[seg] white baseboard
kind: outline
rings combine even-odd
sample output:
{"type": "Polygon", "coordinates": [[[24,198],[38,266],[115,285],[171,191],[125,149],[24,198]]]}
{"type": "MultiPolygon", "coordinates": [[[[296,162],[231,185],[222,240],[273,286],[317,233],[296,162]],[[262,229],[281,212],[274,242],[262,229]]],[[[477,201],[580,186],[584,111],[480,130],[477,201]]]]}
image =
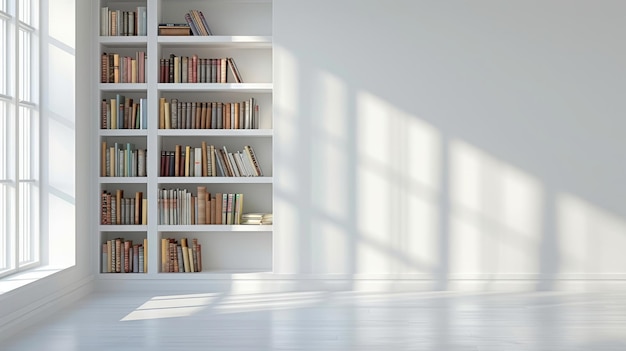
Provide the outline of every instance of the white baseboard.
{"type": "MultiPolygon", "coordinates": [[[[64,286],[64,287],[48,294],[43,294],[43,297],[33,301],[29,301],[25,306],[5,315],[0,316],[0,343],[6,338],[28,328],[62,310],[73,304],[93,291],[93,276],[88,276],[83,279],[64,286]]],[[[11,301],[3,301],[4,305],[11,301]]],[[[17,295],[11,298],[19,298],[17,295]]],[[[35,286],[34,289],[39,288],[35,286]]]]}
{"type": "Polygon", "coordinates": [[[99,292],[110,291],[147,291],[163,293],[174,292],[206,292],[261,293],[301,291],[438,291],[599,291],[626,290],[626,274],[576,274],[562,275],[549,279],[543,278],[536,274],[456,275],[447,279],[433,279],[433,275],[411,274],[378,274],[344,275],[310,274],[282,274],[268,273],[259,274],[227,276],[223,278],[212,276],[206,279],[202,274],[194,275],[176,274],[169,277],[130,279],[126,276],[116,279],[115,275],[107,275],[106,279],[96,279],[94,289],[99,292]]]}

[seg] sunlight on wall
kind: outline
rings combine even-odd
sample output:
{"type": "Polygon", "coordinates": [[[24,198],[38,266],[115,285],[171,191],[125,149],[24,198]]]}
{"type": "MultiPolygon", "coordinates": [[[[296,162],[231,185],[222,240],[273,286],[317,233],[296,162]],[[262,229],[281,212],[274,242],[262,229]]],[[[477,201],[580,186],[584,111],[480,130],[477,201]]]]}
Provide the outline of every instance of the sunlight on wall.
{"type": "Polygon", "coordinates": [[[435,128],[373,95],[362,91],[356,95],[356,151],[356,219],[358,236],[357,247],[357,271],[363,273],[400,273],[431,272],[437,263],[438,207],[438,196],[440,157],[440,136],[435,128]]]}
{"type": "Polygon", "coordinates": [[[72,48],[75,48],[75,10],[75,0],[49,0],[53,6],[48,6],[49,15],[48,15],[51,22],[48,33],[50,38],[72,48]],[[72,19],[70,20],[62,20],[64,19],[72,19]]]}
{"type": "MultiPolygon", "coordinates": [[[[277,89],[275,95],[274,101],[275,115],[275,126],[280,128],[280,133],[275,133],[275,144],[280,145],[297,146],[300,132],[298,128],[298,106],[300,102],[297,89],[277,89]]],[[[276,74],[275,79],[276,86],[296,86],[299,79],[297,59],[286,50],[283,50],[278,46],[274,48],[276,55],[276,60],[275,65],[280,66],[280,74],[276,74]]],[[[290,167],[276,167],[276,172],[274,176],[280,179],[280,187],[281,191],[295,196],[298,191],[298,179],[297,170],[290,167]]],[[[292,147],[290,148],[281,148],[274,151],[287,158],[292,162],[297,163],[298,159],[302,156],[297,148],[292,147]]]]}
{"type": "Polygon", "coordinates": [[[311,161],[314,167],[320,166],[319,177],[312,177],[312,191],[315,195],[312,199],[315,208],[323,211],[322,216],[327,216],[344,223],[347,219],[350,201],[349,194],[345,194],[350,188],[348,176],[354,162],[350,155],[355,147],[350,144],[350,135],[354,133],[347,127],[349,123],[347,105],[349,101],[345,84],[336,77],[324,72],[317,72],[316,77],[316,94],[320,99],[319,103],[312,106],[312,115],[316,117],[316,121],[312,125],[313,148],[311,161]]]}
{"type": "Polygon", "coordinates": [[[574,195],[563,193],[556,198],[557,210],[556,215],[560,261],[560,273],[566,274],[575,273],[623,273],[626,266],[626,256],[624,252],[626,245],[626,221],[618,216],[613,215],[574,195]]]}
{"type": "Polygon", "coordinates": [[[49,229],[50,240],[48,244],[49,254],[49,265],[53,267],[67,267],[75,264],[76,234],[76,229],[75,206],[73,198],[68,199],[64,194],[60,194],[55,191],[50,191],[48,195],[49,215],[52,219],[49,225],[49,229]]]}
{"type": "Polygon", "coordinates": [[[49,57],[49,62],[47,62],[47,68],[49,76],[49,82],[47,90],[49,109],[53,114],[73,126],[75,109],[74,98],[75,82],[71,78],[75,76],[74,72],[75,62],[74,52],[69,52],[55,43],[50,43],[48,47],[49,57]]]}
{"type": "MultiPolygon", "coordinates": [[[[47,159],[47,176],[48,182],[45,186],[48,208],[48,234],[49,264],[58,267],[65,267],[75,264],[76,236],[76,200],[76,167],[81,167],[75,163],[76,132],[75,117],[75,21],[54,20],[62,18],[74,18],[75,0],[59,0],[54,2],[54,6],[47,6],[50,22],[46,32],[47,36],[43,36],[44,53],[47,58],[44,62],[45,78],[47,85],[44,90],[42,106],[47,110],[41,112],[47,117],[47,131],[48,145],[45,151],[47,159]]],[[[90,165],[82,165],[86,172],[90,165]]]]}
{"type": "Polygon", "coordinates": [[[350,174],[353,172],[355,159],[351,156],[354,152],[354,145],[350,142],[354,132],[349,126],[349,100],[347,88],[339,78],[323,71],[319,71],[315,73],[315,96],[319,97],[319,102],[312,105],[312,115],[315,119],[311,126],[312,145],[310,162],[312,170],[316,170],[316,175],[311,178],[311,189],[313,210],[311,225],[312,232],[311,245],[314,253],[326,253],[312,255],[312,264],[316,273],[353,273],[352,256],[349,237],[353,223],[350,215],[354,197],[350,174]]]}
{"type": "Polygon", "coordinates": [[[544,204],[542,185],[537,179],[509,165],[462,141],[450,141],[450,243],[451,273],[539,273],[539,248],[542,230],[542,216],[544,204]]]}
{"type": "Polygon", "coordinates": [[[564,195],[554,200],[555,184],[546,184],[545,175],[532,173],[510,160],[478,147],[458,136],[424,121],[414,109],[405,110],[374,93],[355,87],[355,83],[307,58],[301,59],[280,45],[275,46],[275,75],[276,89],[274,98],[275,158],[274,206],[276,213],[274,249],[274,273],[367,275],[408,273],[437,280],[521,278],[558,279],[558,273],[597,273],[624,270],[626,262],[617,248],[626,246],[626,227],[621,220],[570,195],[564,195]]]}
{"type": "MultiPolygon", "coordinates": [[[[301,154],[302,150],[298,149],[298,141],[300,134],[298,123],[299,89],[275,89],[274,96],[274,199],[274,213],[280,213],[280,217],[275,217],[274,224],[276,234],[274,238],[274,271],[282,273],[295,273],[302,269],[299,259],[299,251],[301,247],[300,238],[302,231],[300,222],[302,210],[299,209],[299,194],[302,182],[298,173],[300,169],[299,164],[300,157],[308,157],[301,154]]],[[[282,68],[279,70],[275,69],[274,80],[276,87],[298,87],[299,78],[299,66],[297,60],[289,51],[282,48],[278,45],[274,45],[274,65],[282,68]]]]}

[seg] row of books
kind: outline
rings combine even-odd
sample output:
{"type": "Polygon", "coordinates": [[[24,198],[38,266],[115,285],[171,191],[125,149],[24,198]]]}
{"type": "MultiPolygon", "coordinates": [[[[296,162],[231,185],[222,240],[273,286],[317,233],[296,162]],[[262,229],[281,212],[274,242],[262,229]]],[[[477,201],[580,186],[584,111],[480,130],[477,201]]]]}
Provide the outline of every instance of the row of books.
{"type": "Polygon", "coordinates": [[[165,177],[253,177],[264,176],[255,153],[253,147],[248,145],[244,146],[243,151],[229,152],[225,146],[221,148],[217,148],[213,145],[207,145],[207,142],[202,142],[201,147],[196,147],[176,145],[174,151],[161,151],[160,168],[160,176],[165,177]]]}
{"type": "Polygon", "coordinates": [[[216,193],[212,194],[207,191],[205,186],[197,186],[197,196],[187,189],[160,189],[158,203],[159,211],[159,219],[158,224],[163,225],[191,225],[214,224],[241,224],[241,220],[243,212],[243,194],[239,193],[216,193]]]}
{"type": "Polygon", "coordinates": [[[161,272],[202,272],[202,249],[201,245],[196,238],[192,239],[191,245],[188,245],[188,238],[183,238],[179,241],[172,238],[163,238],[161,241],[161,272]]]}
{"type": "Polygon", "coordinates": [[[135,11],[126,11],[109,9],[109,7],[102,7],[100,10],[100,36],[147,36],[147,10],[145,6],[137,6],[135,11]]]}
{"type": "Polygon", "coordinates": [[[116,53],[102,53],[101,58],[101,83],[145,83],[145,71],[146,55],[145,51],[138,51],[134,57],[116,53]]]}
{"type": "Polygon", "coordinates": [[[101,194],[101,209],[100,213],[101,217],[101,224],[106,225],[147,225],[147,199],[143,197],[143,192],[136,192],[133,198],[123,198],[123,190],[118,190],[113,194],[104,190],[101,194]]]}
{"type": "Polygon", "coordinates": [[[102,266],[101,268],[103,273],[147,273],[147,257],[148,253],[147,248],[147,239],[143,239],[143,243],[133,243],[133,241],[122,238],[115,238],[117,239],[108,240],[102,244],[102,266]]]}
{"type": "Polygon", "coordinates": [[[185,19],[192,31],[193,35],[198,36],[204,36],[213,35],[204,16],[202,12],[198,10],[191,10],[185,14],[185,19]]]}
{"type": "Polygon", "coordinates": [[[168,101],[164,98],[160,98],[159,109],[159,129],[259,129],[259,107],[254,98],[250,98],[246,100],[238,102],[182,102],[175,98],[168,101]]]}
{"type": "Polygon", "coordinates": [[[101,129],[147,129],[147,98],[140,98],[138,101],[131,98],[126,99],[124,95],[116,94],[116,98],[106,99],[102,99],[101,104],[101,129]]]}
{"type": "Polygon", "coordinates": [[[102,141],[101,146],[101,177],[144,177],[147,175],[146,166],[146,149],[136,149],[133,143],[122,144],[117,142],[109,146],[106,141],[102,141]]]}
{"type": "Polygon", "coordinates": [[[177,56],[171,53],[169,57],[160,59],[159,83],[225,83],[229,82],[243,83],[242,78],[233,58],[200,58],[195,54],[191,56],[177,56]],[[232,78],[228,79],[229,75],[232,78]]]}

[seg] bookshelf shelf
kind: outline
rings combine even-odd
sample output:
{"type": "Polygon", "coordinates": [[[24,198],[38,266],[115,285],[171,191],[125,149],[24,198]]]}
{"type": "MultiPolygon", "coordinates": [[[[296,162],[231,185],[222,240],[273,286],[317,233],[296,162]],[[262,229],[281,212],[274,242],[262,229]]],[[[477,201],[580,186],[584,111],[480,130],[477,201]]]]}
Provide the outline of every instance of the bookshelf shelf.
{"type": "Polygon", "coordinates": [[[147,229],[147,225],[99,225],[99,231],[104,232],[146,232],[148,228],[147,229]]]}
{"type": "Polygon", "coordinates": [[[189,279],[226,279],[226,278],[235,280],[238,279],[256,279],[267,278],[264,276],[271,274],[271,271],[254,269],[250,268],[251,269],[229,270],[214,270],[208,269],[201,272],[196,272],[188,274],[174,273],[159,273],[159,277],[165,277],[169,279],[178,279],[182,280],[189,279]]]}
{"type": "Polygon", "coordinates": [[[255,129],[247,130],[225,129],[161,129],[156,134],[160,136],[176,137],[191,136],[214,137],[232,137],[261,138],[273,137],[273,130],[269,129],[255,129]]]}
{"type": "Polygon", "coordinates": [[[208,47],[213,48],[250,49],[271,49],[272,45],[272,40],[271,36],[179,36],[175,37],[171,36],[159,36],[157,41],[163,48],[196,47],[204,48],[208,47]]]}
{"type": "Polygon", "coordinates": [[[144,137],[148,135],[147,130],[143,129],[100,129],[98,132],[99,136],[104,137],[131,137],[135,136],[144,137]]]}
{"type": "Polygon", "coordinates": [[[147,83],[100,83],[99,90],[104,92],[108,91],[115,92],[135,92],[146,91],[148,87],[147,83]]]}
{"type": "Polygon", "coordinates": [[[258,232],[271,232],[274,228],[270,225],[159,225],[158,228],[159,232],[194,232],[198,233],[209,232],[251,232],[249,233],[258,232]]]}
{"type": "Polygon", "coordinates": [[[134,47],[145,46],[148,40],[147,36],[100,36],[98,40],[99,40],[100,44],[106,47],[134,47]]]}
{"type": "Polygon", "coordinates": [[[159,91],[168,92],[232,92],[255,93],[271,93],[273,88],[272,83],[159,83],[157,87],[159,91]]]}
{"type": "Polygon", "coordinates": [[[126,184],[124,183],[131,184],[146,184],[147,182],[147,177],[99,177],[97,181],[101,184],[126,184]]]}
{"type": "Polygon", "coordinates": [[[159,177],[157,181],[160,184],[273,184],[273,177],[159,177]]]}
{"type": "MultiPolygon", "coordinates": [[[[180,190],[180,194],[191,194],[196,205],[201,198],[198,193],[204,187],[213,202],[219,193],[227,202],[229,197],[243,199],[243,208],[234,208],[226,217],[216,216],[219,206],[214,204],[215,212],[205,209],[214,222],[235,223],[236,213],[273,213],[273,69],[272,0],[98,0],[93,12],[94,26],[93,66],[93,113],[94,117],[92,153],[98,167],[94,174],[94,212],[94,230],[98,243],[94,263],[99,272],[105,272],[103,248],[118,237],[144,246],[148,274],[104,273],[98,275],[103,279],[192,279],[244,279],[272,274],[274,236],[272,225],[199,224],[193,225],[160,225],[160,214],[168,193],[180,190]],[[262,177],[161,177],[163,153],[172,153],[183,160],[187,155],[178,151],[180,146],[192,156],[190,165],[200,164],[195,154],[208,155],[202,148],[204,142],[211,150],[227,150],[235,156],[247,152],[251,165],[241,158],[230,161],[242,170],[241,174],[259,174],[253,170],[262,169],[262,177]],[[210,103],[220,107],[209,111],[209,121],[219,118],[218,128],[208,129],[163,129],[161,114],[165,106],[177,106],[189,116],[192,106],[199,103],[210,103]],[[189,244],[200,244],[202,251],[202,272],[186,274],[164,272],[163,246],[181,245],[184,239],[189,244]],[[214,36],[158,36],[159,23],[185,23],[185,14],[195,10],[203,12],[214,36]],[[113,22],[104,23],[107,11],[139,12],[145,8],[147,29],[142,36],[104,36],[100,34],[133,32],[130,25],[113,31],[113,22]],[[158,83],[171,79],[161,70],[172,66],[162,64],[172,56],[181,60],[195,56],[205,62],[185,71],[182,61],[176,72],[181,72],[176,81],[195,81],[182,77],[204,74],[198,81],[221,81],[227,83],[158,83]],[[145,225],[106,225],[112,213],[124,215],[122,223],[133,223],[132,208],[145,225]],[[208,78],[210,67],[227,67],[226,79],[221,79],[208,78]],[[130,99],[140,105],[137,119],[123,118],[134,112],[134,106],[127,106],[130,99]],[[100,129],[117,126],[134,127],[133,121],[141,121],[141,129],[100,129]],[[145,177],[106,177],[105,174],[145,174],[145,177]],[[212,59],[216,62],[228,62],[226,66],[205,65],[212,59]],[[101,83],[105,81],[137,81],[146,83],[101,83]],[[251,127],[256,129],[231,129],[230,125],[251,127]],[[225,111],[232,111],[229,120],[225,111]]],[[[172,169],[173,154],[166,164],[172,169]]],[[[202,174],[194,168],[190,174],[202,174]]],[[[191,121],[200,121],[196,114],[191,121]]]]}
{"type": "Polygon", "coordinates": [[[179,280],[183,281],[186,280],[222,280],[226,279],[237,280],[273,279],[274,277],[271,271],[262,269],[257,269],[253,268],[232,270],[226,269],[210,269],[205,269],[201,272],[188,273],[160,272],[154,274],[150,271],[147,273],[104,273],[100,275],[99,279],[106,280],[152,280],[156,279],[179,280]]]}

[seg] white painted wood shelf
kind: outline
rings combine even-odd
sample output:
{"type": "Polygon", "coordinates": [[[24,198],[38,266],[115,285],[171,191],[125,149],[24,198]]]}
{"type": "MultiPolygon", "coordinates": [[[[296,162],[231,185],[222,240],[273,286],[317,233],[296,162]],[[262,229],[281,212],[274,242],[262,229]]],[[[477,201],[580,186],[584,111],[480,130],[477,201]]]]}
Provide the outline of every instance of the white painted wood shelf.
{"type": "Polygon", "coordinates": [[[97,219],[93,226],[94,267],[101,279],[151,279],[155,280],[188,279],[228,279],[243,274],[269,274],[273,271],[274,235],[272,225],[159,225],[159,190],[164,189],[186,189],[197,197],[197,186],[206,186],[208,193],[243,194],[243,213],[273,213],[274,193],[273,160],[273,67],[272,0],[225,1],[221,0],[140,0],[134,1],[98,0],[93,7],[94,42],[93,59],[93,107],[92,154],[95,164],[99,165],[93,175],[93,217],[97,219]],[[161,153],[174,151],[177,145],[199,148],[203,142],[231,152],[242,152],[246,146],[252,146],[263,173],[261,177],[163,177],[161,171],[161,153]],[[231,103],[253,100],[258,107],[259,124],[257,129],[159,129],[161,100],[171,101],[176,98],[179,102],[216,102],[231,103]],[[236,84],[229,69],[226,83],[160,83],[161,59],[168,59],[172,54],[179,57],[222,58],[233,58],[244,82],[236,84]],[[102,243],[121,237],[140,243],[147,238],[147,259],[148,273],[102,273],[102,243]],[[126,198],[132,198],[138,192],[142,192],[142,199],[147,199],[147,225],[100,225],[101,213],[100,195],[104,191],[114,194],[121,189],[126,198]],[[100,129],[101,101],[115,99],[118,94],[134,100],[147,99],[147,129],[100,129]],[[131,143],[135,149],[146,149],[146,177],[103,177],[100,171],[102,160],[100,153],[103,141],[109,146],[118,143],[124,148],[131,143]],[[162,239],[191,240],[196,238],[202,247],[203,273],[160,273],[162,239]],[[145,83],[101,83],[101,58],[103,53],[115,53],[132,57],[139,51],[146,52],[145,83]],[[110,10],[135,11],[138,6],[145,6],[147,11],[147,36],[100,36],[101,9],[107,6],[110,10]],[[210,36],[158,36],[159,23],[185,23],[185,14],[193,9],[202,11],[214,34],[210,36]]]}

